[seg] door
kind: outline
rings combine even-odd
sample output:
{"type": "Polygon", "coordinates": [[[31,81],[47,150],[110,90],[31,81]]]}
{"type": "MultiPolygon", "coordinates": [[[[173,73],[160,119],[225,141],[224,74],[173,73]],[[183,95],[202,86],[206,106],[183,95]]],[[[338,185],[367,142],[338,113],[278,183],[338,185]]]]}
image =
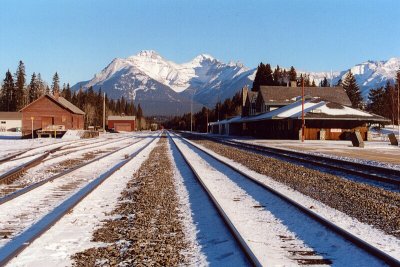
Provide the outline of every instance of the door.
{"type": "Polygon", "coordinates": [[[53,125],[53,117],[42,117],[41,123],[42,129],[43,131],[47,126],[52,125],[53,125]]]}
{"type": "Polygon", "coordinates": [[[119,131],[117,132],[124,131],[132,131],[131,124],[129,123],[115,123],[114,125],[115,131],[119,131]]]}

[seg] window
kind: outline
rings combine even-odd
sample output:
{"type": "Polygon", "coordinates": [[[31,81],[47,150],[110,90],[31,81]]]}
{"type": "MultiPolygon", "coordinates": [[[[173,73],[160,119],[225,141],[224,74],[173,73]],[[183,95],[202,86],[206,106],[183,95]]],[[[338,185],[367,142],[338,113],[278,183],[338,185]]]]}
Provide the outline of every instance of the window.
{"type": "Polygon", "coordinates": [[[6,121],[1,121],[1,124],[6,124],[6,121]]]}
{"type": "Polygon", "coordinates": [[[66,116],[64,114],[62,117],[62,122],[65,122],[66,120],[66,116]]]}

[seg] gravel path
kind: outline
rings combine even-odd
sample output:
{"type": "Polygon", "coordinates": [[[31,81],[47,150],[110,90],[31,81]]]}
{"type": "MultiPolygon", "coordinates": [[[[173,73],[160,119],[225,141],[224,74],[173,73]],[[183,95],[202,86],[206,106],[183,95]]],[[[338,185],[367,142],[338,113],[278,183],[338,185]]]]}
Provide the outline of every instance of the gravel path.
{"type": "Polygon", "coordinates": [[[185,265],[188,245],[184,232],[184,226],[180,219],[179,204],[174,183],[173,173],[166,140],[164,136],[133,178],[120,198],[118,206],[111,214],[112,219],[106,221],[104,225],[93,233],[93,242],[105,242],[106,246],[92,248],[74,255],[75,266],[168,266],[185,265]]]}
{"type": "Polygon", "coordinates": [[[191,140],[223,156],[233,160],[257,172],[268,176],[291,187],[296,190],[321,202],[329,206],[356,218],[360,221],[374,226],[389,234],[400,237],[400,194],[388,191],[375,187],[347,180],[333,175],[320,172],[250,152],[238,149],[207,140],[191,140]]]}

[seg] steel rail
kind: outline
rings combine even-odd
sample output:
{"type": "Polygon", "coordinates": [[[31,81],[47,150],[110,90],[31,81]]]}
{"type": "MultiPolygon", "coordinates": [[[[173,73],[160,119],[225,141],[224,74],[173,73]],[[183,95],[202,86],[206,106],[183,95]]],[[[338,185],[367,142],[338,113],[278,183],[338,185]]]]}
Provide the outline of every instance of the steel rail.
{"type": "MultiPolygon", "coordinates": [[[[0,175],[0,184],[5,182],[9,179],[11,179],[16,175],[33,167],[39,164],[48,160],[54,159],[65,155],[66,154],[57,155],[52,158],[45,160],[43,160],[49,156],[49,155],[58,151],[61,151],[63,146],[59,146],[61,147],[58,147],[48,151],[41,156],[38,157],[28,162],[22,164],[0,175]]],[[[107,142],[104,144],[97,145],[93,147],[85,148],[83,148],[92,144],[88,144],[81,147],[81,149],[89,149],[107,145],[114,143],[118,143],[127,139],[131,137],[127,137],[125,138],[119,139],[107,142]]],[[[77,152],[79,150],[75,150],[70,152],[71,153],[77,152]]]]}
{"type": "Polygon", "coordinates": [[[233,223],[218,202],[207,186],[202,180],[200,176],[194,168],[193,166],[182,151],[177,145],[174,139],[168,134],[169,138],[170,138],[181,155],[199,182],[200,184],[207,194],[209,198],[223,219],[223,220],[234,237],[238,242],[243,251],[246,256],[254,266],[263,266],[258,259],[239,232],[233,223]]]}
{"type": "Polygon", "coordinates": [[[315,155],[306,154],[301,152],[276,148],[259,145],[245,143],[231,140],[227,140],[222,138],[201,136],[202,138],[215,141],[237,148],[260,152],[267,157],[268,154],[294,161],[305,163],[348,174],[371,180],[400,186],[400,171],[398,170],[376,166],[353,162],[337,159],[315,155]],[[384,173],[390,177],[381,175],[380,173],[384,173]],[[356,169],[347,168],[350,166],[356,168],[356,169]],[[392,177],[399,177],[399,179],[393,178],[392,177]],[[334,163],[332,165],[328,162],[334,163]]]}
{"type": "Polygon", "coordinates": [[[326,219],[315,212],[299,203],[287,196],[281,193],[267,185],[259,181],[250,175],[237,168],[237,167],[231,164],[226,162],[219,158],[182,137],[178,135],[177,136],[190,146],[194,147],[199,150],[206,154],[215,160],[223,164],[268,191],[274,194],[286,202],[292,205],[302,212],[307,215],[312,219],[318,222],[322,225],[325,226],[344,238],[358,246],[360,248],[388,264],[391,266],[400,266],[400,260],[395,258],[383,251],[370,244],[356,236],[326,219]]]}
{"type": "Polygon", "coordinates": [[[158,139],[159,135],[135,152],[131,154],[126,158],[90,182],[70,197],[57,206],[50,212],[24,232],[21,235],[17,236],[0,249],[0,266],[5,266],[10,260],[18,255],[34,241],[46,232],[64,216],[68,213],[87,196],[92,192],[108,178],[117,171],[133,159],[153,142],[158,139]],[[24,233],[29,233],[29,236],[24,236],[24,233]]]}
{"type": "Polygon", "coordinates": [[[143,140],[143,138],[140,138],[140,140],[118,149],[108,153],[102,156],[89,161],[90,162],[85,162],[67,170],[62,172],[43,180],[27,186],[10,194],[4,196],[0,198],[0,205],[1,205],[13,199],[31,191],[36,188],[41,186],[56,179],[88,165],[111,155],[131,146],[143,140]]]}

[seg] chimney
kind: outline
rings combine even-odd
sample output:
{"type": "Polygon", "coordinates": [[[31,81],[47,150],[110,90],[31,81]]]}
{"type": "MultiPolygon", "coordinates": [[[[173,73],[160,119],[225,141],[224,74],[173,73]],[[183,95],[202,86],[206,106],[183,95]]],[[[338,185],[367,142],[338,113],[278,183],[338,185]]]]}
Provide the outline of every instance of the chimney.
{"type": "Polygon", "coordinates": [[[297,81],[290,81],[290,87],[297,87],[297,81]]]}
{"type": "Polygon", "coordinates": [[[59,93],[60,92],[56,91],[54,93],[54,97],[57,101],[59,98],[59,93]]]}

